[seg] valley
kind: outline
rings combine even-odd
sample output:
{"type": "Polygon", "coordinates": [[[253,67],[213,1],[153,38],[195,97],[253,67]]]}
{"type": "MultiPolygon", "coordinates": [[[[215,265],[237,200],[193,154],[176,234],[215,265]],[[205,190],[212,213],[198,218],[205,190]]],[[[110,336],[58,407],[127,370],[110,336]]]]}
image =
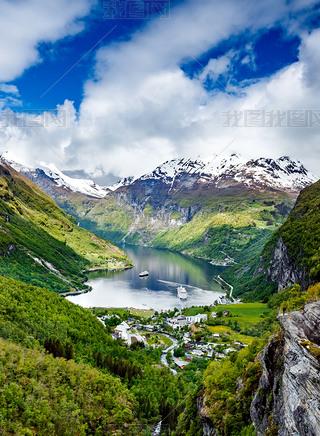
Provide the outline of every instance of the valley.
{"type": "Polygon", "coordinates": [[[201,435],[270,436],[289,426],[299,435],[299,416],[303,416],[310,430],[318,429],[317,415],[309,414],[301,403],[291,403],[284,416],[277,414],[277,409],[289,391],[306,395],[299,383],[293,383],[289,370],[290,358],[283,346],[284,340],[307,369],[306,378],[311,380],[313,396],[317,395],[317,362],[320,342],[318,336],[309,334],[309,326],[315,321],[300,311],[309,305],[315,314],[319,304],[318,251],[320,246],[317,229],[319,194],[319,182],[304,188],[298,197],[298,183],[309,184],[311,180],[306,170],[280,159],[278,171],[293,171],[295,182],[279,189],[238,186],[239,175],[229,175],[236,184],[222,188],[216,180],[205,189],[198,177],[190,190],[181,180],[190,179],[183,161],[183,172],[170,181],[170,189],[161,171],[106,193],[90,185],[102,198],[77,192],[65,186],[58,186],[51,193],[66,210],[73,207],[73,217],[64,212],[32,182],[5,162],[1,164],[1,235],[0,282],[0,358],[4,383],[1,389],[2,405],[0,423],[6,434],[27,434],[35,428],[39,434],[63,434],[67,416],[71,415],[69,434],[151,435],[196,436],[201,435]],[[119,247],[101,237],[110,231],[109,222],[122,224],[114,228],[121,241],[135,235],[135,245],[123,244],[119,247]],[[177,297],[177,286],[182,284],[188,291],[188,300],[182,303],[177,297]],[[270,359],[265,357],[271,348],[279,360],[270,368],[270,359]],[[242,299],[233,305],[224,297],[226,291],[231,298],[242,299]],[[138,272],[148,270],[149,276],[140,279],[138,272]],[[300,329],[297,337],[290,318],[300,329]],[[132,227],[132,210],[134,210],[136,227],[132,227]],[[86,231],[84,223],[99,235],[86,231]],[[200,191],[206,192],[199,201],[200,191]]]}
{"type": "Polygon", "coordinates": [[[124,269],[132,265],[126,254],[113,244],[85,231],[77,225],[75,219],[63,212],[53,201],[28,179],[17,172],[13,168],[2,162],[0,166],[0,248],[1,252],[0,263],[0,273],[6,276],[32,284],[43,286],[57,292],[63,292],[89,289],[83,271],[91,268],[103,268],[113,270],[124,269]]]}
{"type": "Polygon", "coordinates": [[[207,0],[0,0],[0,436],[320,436],[320,107],[320,0],[219,1],[207,0]]]}
{"type": "Polygon", "coordinates": [[[206,160],[178,159],[166,162],[150,173],[137,178],[124,179],[112,187],[101,188],[90,181],[82,181],[80,188],[75,179],[73,183],[59,171],[26,168],[14,162],[8,162],[33,181],[57,202],[62,209],[74,216],[80,226],[118,244],[123,242],[168,249],[201,258],[213,260],[217,264],[230,265],[258,254],[272,234],[286,219],[301,189],[317,179],[306,170],[302,164],[287,157],[282,157],[276,160],[263,158],[247,161],[235,154],[225,158],[214,156],[206,160]]]}

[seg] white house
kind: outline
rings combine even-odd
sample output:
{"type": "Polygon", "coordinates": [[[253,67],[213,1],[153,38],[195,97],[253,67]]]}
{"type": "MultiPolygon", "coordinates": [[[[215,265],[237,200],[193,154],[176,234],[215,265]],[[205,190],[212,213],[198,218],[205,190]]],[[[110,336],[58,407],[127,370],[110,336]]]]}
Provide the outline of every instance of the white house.
{"type": "Polygon", "coordinates": [[[130,328],[128,324],[124,321],[121,324],[116,327],[115,327],[114,331],[115,335],[114,334],[115,339],[121,339],[125,342],[130,346],[132,343],[137,342],[142,342],[146,345],[148,345],[146,341],[138,332],[134,333],[130,332],[130,328]]]}
{"type": "Polygon", "coordinates": [[[189,316],[179,315],[179,316],[175,318],[167,319],[167,324],[173,328],[181,328],[187,325],[193,324],[199,322],[206,321],[207,319],[207,315],[205,314],[198,314],[193,316],[189,316]]]}
{"type": "Polygon", "coordinates": [[[188,316],[186,317],[187,321],[189,324],[193,324],[199,322],[206,321],[207,319],[207,315],[205,314],[199,314],[192,316],[188,316]]]}
{"type": "Polygon", "coordinates": [[[167,319],[167,321],[166,321],[168,325],[175,329],[175,328],[179,328],[183,327],[188,324],[187,319],[187,317],[183,315],[179,315],[179,316],[175,318],[167,319]]]}
{"type": "Polygon", "coordinates": [[[191,351],[190,350],[191,354],[193,354],[198,356],[202,356],[203,354],[204,353],[200,350],[196,349],[191,351]]]}
{"type": "Polygon", "coordinates": [[[114,332],[117,337],[127,342],[128,340],[130,327],[129,326],[124,320],[121,324],[115,327],[114,332]]]}
{"type": "Polygon", "coordinates": [[[181,359],[177,358],[173,356],[173,360],[176,366],[181,369],[185,369],[183,368],[191,362],[185,361],[184,361],[181,359]]]}

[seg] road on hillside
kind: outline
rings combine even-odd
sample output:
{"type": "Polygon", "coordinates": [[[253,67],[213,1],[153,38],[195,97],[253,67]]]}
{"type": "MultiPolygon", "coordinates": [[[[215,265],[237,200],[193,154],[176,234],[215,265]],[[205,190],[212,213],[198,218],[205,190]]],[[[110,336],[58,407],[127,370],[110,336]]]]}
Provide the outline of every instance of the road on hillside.
{"type": "Polygon", "coordinates": [[[178,345],[178,341],[173,337],[167,334],[163,333],[160,334],[162,334],[171,340],[172,340],[173,344],[169,347],[166,349],[162,351],[161,359],[161,363],[168,367],[175,376],[177,373],[177,371],[169,366],[168,362],[167,361],[167,353],[171,353],[171,354],[173,358],[173,354],[174,348],[176,348],[178,345]]]}

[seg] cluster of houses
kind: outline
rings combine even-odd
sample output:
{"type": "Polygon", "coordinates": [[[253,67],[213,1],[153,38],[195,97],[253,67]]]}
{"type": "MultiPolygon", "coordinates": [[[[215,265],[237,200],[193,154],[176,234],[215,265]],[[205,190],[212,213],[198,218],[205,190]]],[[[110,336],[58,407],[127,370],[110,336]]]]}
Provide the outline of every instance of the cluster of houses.
{"type": "MultiPolygon", "coordinates": [[[[171,346],[169,349],[175,364],[178,368],[182,369],[191,362],[194,357],[201,358],[207,357],[214,359],[225,358],[228,353],[233,351],[237,351],[245,346],[241,342],[233,341],[232,345],[229,344],[222,352],[221,348],[215,349],[222,343],[214,342],[208,342],[200,341],[196,342],[192,339],[190,330],[183,333],[182,343],[185,350],[185,359],[178,358],[173,355],[173,349],[171,346]]],[[[119,339],[123,341],[129,346],[135,343],[140,342],[147,346],[148,344],[145,338],[136,330],[141,329],[148,332],[152,332],[158,330],[156,325],[144,325],[136,324],[135,318],[130,318],[122,322],[114,328],[112,336],[115,340],[119,339]]],[[[192,316],[185,316],[181,314],[173,318],[165,318],[166,325],[171,327],[175,330],[180,330],[184,327],[207,321],[207,314],[199,314],[192,316]]],[[[221,335],[218,333],[213,333],[210,337],[217,340],[221,335]]],[[[110,315],[105,315],[99,319],[103,322],[111,317],[110,315]]],[[[227,316],[227,311],[224,311],[223,315],[227,316]]],[[[155,316],[152,321],[157,321],[155,316]]],[[[151,346],[157,347],[158,343],[151,346]]],[[[211,316],[217,316],[214,312],[211,316]]],[[[163,353],[168,352],[164,349],[163,353]]]]}
{"type": "MultiPolygon", "coordinates": [[[[214,342],[207,342],[199,341],[194,344],[192,342],[191,336],[189,332],[186,332],[183,337],[184,347],[186,351],[186,361],[191,361],[192,357],[200,357],[198,358],[206,357],[210,357],[210,358],[214,357],[225,358],[227,353],[241,349],[246,346],[240,342],[234,340],[232,348],[231,346],[225,349],[223,353],[218,352],[214,349],[221,344],[214,342]]],[[[220,337],[220,333],[213,333],[211,337],[217,339],[220,337]]]]}
{"type": "Polygon", "coordinates": [[[116,327],[115,327],[113,335],[112,335],[115,340],[120,339],[130,346],[131,345],[135,343],[140,342],[144,343],[144,345],[147,345],[147,343],[143,336],[142,336],[137,332],[133,332],[132,333],[131,328],[124,320],[123,322],[116,327]]]}
{"type": "Polygon", "coordinates": [[[166,324],[174,329],[178,328],[179,329],[183,328],[185,326],[190,326],[191,324],[200,323],[207,320],[207,315],[205,314],[199,314],[192,316],[188,316],[180,315],[176,317],[172,318],[167,318],[166,320],[166,324]]]}

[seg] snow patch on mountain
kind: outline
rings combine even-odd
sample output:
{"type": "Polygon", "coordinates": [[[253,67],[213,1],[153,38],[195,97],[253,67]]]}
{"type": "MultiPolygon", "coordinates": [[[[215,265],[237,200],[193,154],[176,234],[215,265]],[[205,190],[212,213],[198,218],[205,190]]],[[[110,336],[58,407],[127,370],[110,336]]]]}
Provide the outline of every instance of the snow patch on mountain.
{"type": "Polygon", "coordinates": [[[117,190],[119,188],[130,185],[138,178],[132,177],[128,177],[120,180],[113,185],[106,187],[105,189],[113,191],[117,190]]]}
{"type": "MultiPolygon", "coordinates": [[[[42,164],[39,167],[52,181],[56,186],[65,188],[70,190],[74,192],[81,193],[93,197],[97,198],[101,198],[105,197],[109,190],[108,188],[102,187],[98,185],[93,181],[88,179],[78,179],[67,176],[62,172],[53,164],[40,163],[42,164]]],[[[8,159],[8,155],[4,154],[1,156],[1,160],[7,163],[17,171],[21,173],[26,175],[35,173],[37,169],[30,167],[26,166],[8,159]]]]}
{"type": "Polygon", "coordinates": [[[48,176],[58,185],[69,189],[76,192],[82,193],[86,195],[91,196],[98,198],[103,198],[107,194],[108,190],[107,188],[97,185],[94,181],[87,179],[78,179],[67,176],[60,171],[55,165],[51,164],[47,165],[44,164],[40,166],[48,176]]]}
{"type": "Polygon", "coordinates": [[[233,154],[227,157],[222,157],[215,155],[203,160],[179,159],[174,159],[166,162],[159,166],[152,172],[144,175],[139,178],[124,179],[109,189],[115,190],[121,187],[130,185],[137,181],[159,180],[164,183],[172,186],[175,181],[183,176],[192,176],[198,183],[211,184],[217,187],[223,187],[227,180],[239,183],[247,187],[257,188],[262,189],[266,188],[280,190],[297,191],[317,181],[317,177],[307,171],[300,161],[293,160],[286,156],[276,159],[260,158],[247,161],[237,154],[233,154]]]}

